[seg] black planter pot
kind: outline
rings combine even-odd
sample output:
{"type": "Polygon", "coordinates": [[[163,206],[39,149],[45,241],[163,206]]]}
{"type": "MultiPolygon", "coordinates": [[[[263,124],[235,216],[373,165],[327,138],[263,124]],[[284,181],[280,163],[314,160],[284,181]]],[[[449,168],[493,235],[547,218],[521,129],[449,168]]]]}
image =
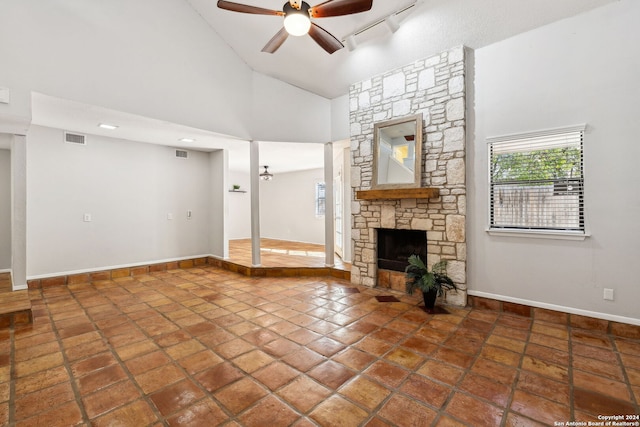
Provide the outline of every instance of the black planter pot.
{"type": "Polygon", "coordinates": [[[425,305],[425,308],[428,313],[434,313],[435,309],[434,309],[437,296],[437,289],[433,288],[435,289],[430,289],[429,291],[423,292],[423,297],[425,305]]]}

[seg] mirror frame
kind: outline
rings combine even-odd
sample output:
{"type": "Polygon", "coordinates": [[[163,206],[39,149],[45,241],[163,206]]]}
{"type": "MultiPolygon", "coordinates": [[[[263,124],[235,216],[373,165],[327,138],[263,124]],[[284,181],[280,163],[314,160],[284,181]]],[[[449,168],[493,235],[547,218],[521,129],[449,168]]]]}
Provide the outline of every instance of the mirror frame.
{"type": "Polygon", "coordinates": [[[421,187],[422,163],[422,149],[423,133],[422,114],[407,116],[396,119],[374,123],[373,154],[373,174],[371,184],[371,189],[388,189],[411,188],[417,188],[421,187]],[[399,183],[378,183],[378,162],[380,153],[379,146],[379,134],[384,129],[395,125],[404,124],[410,122],[414,122],[415,126],[414,151],[415,149],[414,178],[413,182],[399,183]]]}

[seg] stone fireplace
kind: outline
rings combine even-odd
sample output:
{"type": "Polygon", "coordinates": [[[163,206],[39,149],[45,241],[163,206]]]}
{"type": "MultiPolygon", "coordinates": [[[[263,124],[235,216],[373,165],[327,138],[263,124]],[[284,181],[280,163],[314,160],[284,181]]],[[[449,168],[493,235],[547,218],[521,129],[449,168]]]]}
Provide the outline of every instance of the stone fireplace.
{"type": "Polygon", "coordinates": [[[386,235],[378,230],[407,230],[420,232],[426,236],[426,262],[429,266],[443,259],[448,261],[448,273],[461,290],[446,295],[446,302],[457,305],[466,305],[466,244],[465,221],[466,209],[465,150],[465,52],[462,46],[385,73],[351,86],[350,91],[351,158],[353,200],[352,209],[352,228],[353,250],[351,279],[354,284],[370,286],[383,286],[404,289],[403,272],[391,273],[388,268],[379,268],[378,255],[380,244],[385,245],[386,235]],[[374,200],[356,199],[357,192],[371,189],[373,154],[373,133],[374,123],[415,114],[423,114],[423,155],[421,167],[421,186],[437,189],[437,196],[429,198],[403,197],[374,200]]]}

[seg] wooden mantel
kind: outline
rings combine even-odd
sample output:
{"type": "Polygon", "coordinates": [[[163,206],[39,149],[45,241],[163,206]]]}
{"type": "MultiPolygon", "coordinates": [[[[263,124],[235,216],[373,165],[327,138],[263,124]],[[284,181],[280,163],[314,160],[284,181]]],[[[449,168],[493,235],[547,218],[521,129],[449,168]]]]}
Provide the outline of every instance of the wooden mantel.
{"type": "Polygon", "coordinates": [[[356,192],[356,199],[361,200],[381,200],[404,199],[427,199],[439,197],[439,188],[403,188],[401,189],[361,190],[356,192]]]}

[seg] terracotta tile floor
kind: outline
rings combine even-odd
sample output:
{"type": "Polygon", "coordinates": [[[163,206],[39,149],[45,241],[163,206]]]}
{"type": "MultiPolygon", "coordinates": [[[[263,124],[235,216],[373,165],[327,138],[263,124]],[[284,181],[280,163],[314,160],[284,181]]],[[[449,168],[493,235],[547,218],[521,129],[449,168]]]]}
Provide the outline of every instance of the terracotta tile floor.
{"type": "Polygon", "coordinates": [[[216,425],[239,426],[537,426],[569,421],[595,421],[598,415],[638,414],[640,394],[640,342],[495,312],[446,307],[448,313],[429,315],[420,309],[417,298],[396,294],[400,302],[379,302],[374,298],[384,290],[355,287],[341,280],[312,278],[250,278],[210,267],[205,267],[30,291],[35,324],[0,331],[0,424],[15,426],[212,426],[216,425]]]}
{"type": "MultiPolygon", "coordinates": [[[[325,267],[325,245],[268,239],[263,238],[261,241],[261,265],[264,267],[325,267]]],[[[251,239],[237,239],[229,241],[229,261],[237,263],[246,266],[252,266],[251,239]]],[[[335,255],[335,269],[350,271],[351,264],[343,262],[339,256],[335,255]]]]}

